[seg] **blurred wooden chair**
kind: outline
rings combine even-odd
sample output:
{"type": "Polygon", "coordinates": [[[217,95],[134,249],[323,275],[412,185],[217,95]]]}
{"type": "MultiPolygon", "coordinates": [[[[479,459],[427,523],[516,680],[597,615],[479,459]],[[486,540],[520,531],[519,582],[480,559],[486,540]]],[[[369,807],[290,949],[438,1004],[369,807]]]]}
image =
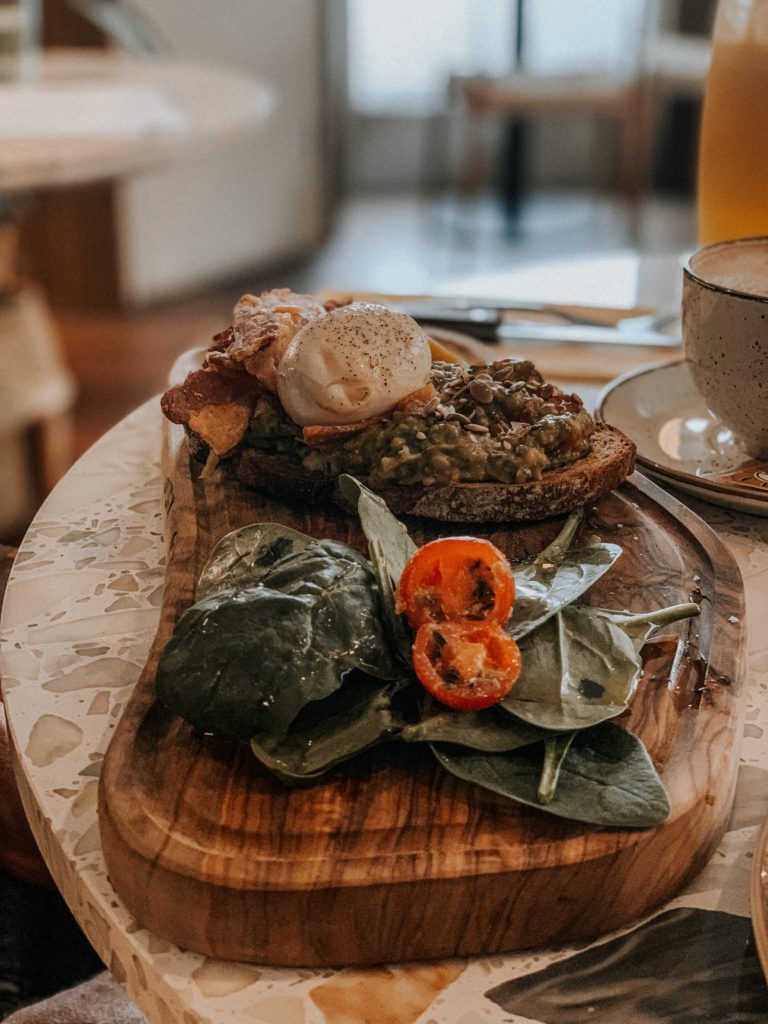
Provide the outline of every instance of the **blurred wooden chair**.
{"type": "MultiPolygon", "coordinates": [[[[646,109],[642,79],[639,75],[625,76],[606,72],[593,74],[579,73],[558,75],[517,72],[503,77],[473,76],[454,76],[448,88],[464,109],[464,121],[459,176],[459,188],[462,195],[476,193],[490,178],[489,122],[494,120],[527,121],[545,118],[569,120],[580,118],[606,123],[611,127],[614,150],[610,171],[609,190],[633,200],[638,198],[644,185],[639,169],[644,165],[643,151],[647,143],[646,109]]],[[[604,153],[595,146],[595,156],[602,165],[604,153]]]]}
{"type": "Polygon", "coordinates": [[[659,32],[649,42],[644,56],[643,80],[646,87],[652,90],[655,98],[662,100],[677,96],[697,99],[702,97],[711,58],[711,41],[709,37],[672,32],[659,32]]]}
{"type": "Polygon", "coordinates": [[[41,503],[72,462],[71,415],[75,398],[74,378],[64,363],[53,321],[39,289],[31,283],[17,279],[15,263],[15,227],[1,216],[0,209],[0,473],[4,486],[4,498],[0,506],[0,540],[8,542],[18,541],[41,503]]]}
{"type": "Polygon", "coordinates": [[[646,120],[654,130],[671,102],[678,99],[700,101],[703,97],[711,56],[711,40],[709,35],[698,35],[669,31],[660,31],[650,38],[644,54],[643,72],[644,101],[647,108],[646,120]]]}
{"type": "Polygon", "coordinates": [[[519,70],[499,78],[481,75],[451,77],[449,84],[449,103],[459,108],[462,130],[458,191],[465,196],[477,193],[490,179],[490,123],[495,122],[573,121],[586,120],[607,126],[609,131],[597,137],[593,150],[595,184],[636,206],[650,190],[659,123],[672,99],[699,99],[703,93],[710,56],[709,35],[685,34],[674,29],[671,9],[656,0],[646,0],[641,4],[628,5],[624,46],[616,48],[622,59],[609,62],[600,70],[570,70],[556,74],[534,64],[534,70],[519,70]]]}

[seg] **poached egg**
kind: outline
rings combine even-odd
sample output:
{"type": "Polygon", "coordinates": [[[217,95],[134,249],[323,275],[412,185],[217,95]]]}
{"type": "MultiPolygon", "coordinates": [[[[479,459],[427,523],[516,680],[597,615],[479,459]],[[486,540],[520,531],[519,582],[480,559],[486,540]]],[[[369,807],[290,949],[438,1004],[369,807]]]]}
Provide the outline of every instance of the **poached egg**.
{"type": "Polygon", "coordinates": [[[418,324],[406,314],[393,312],[382,305],[354,302],[308,322],[292,338],[277,368],[277,394],[286,412],[300,426],[343,425],[382,415],[411,393],[430,382],[432,356],[428,337],[418,324]]]}

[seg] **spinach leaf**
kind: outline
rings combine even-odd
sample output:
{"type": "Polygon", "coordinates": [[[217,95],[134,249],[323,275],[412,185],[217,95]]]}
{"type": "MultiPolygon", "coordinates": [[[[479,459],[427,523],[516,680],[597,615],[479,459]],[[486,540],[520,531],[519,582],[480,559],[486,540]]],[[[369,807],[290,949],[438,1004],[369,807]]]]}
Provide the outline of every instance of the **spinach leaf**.
{"type": "Polygon", "coordinates": [[[283,782],[290,785],[313,781],[334,766],[377,744],[396,738],[405,722],[392,705],[392,699],[408,682],[403,679],[383,684],[379,681],[354,673],[348,677],[343,686],[325,699],[308,706],[299,714],[284,737],[276,738],[268,734],[251,737],[251,749],[258,760],[283,782]]]}
{"type": "Polygon", "coordinates": [[[406,564],[417,549],[404,526],[390,511],[384,501],[352,476],[346,474],[339,477],[339,487],[345,500],[356,507],[362,528],[367,540],[371,562],[378,581],[384,619],[393,649],[403,665],[411,668],[412,635],[395,609],[395,589],[406,564]]]}
{"type": "Polygon", "coordinates": [[[402,674],[392,657],[382,629],[376,580],[366,560],[344,544],[314,540],[257,571],[255,584],[247,573],[230,587],[215,591],[182,614],[160,659],[156,680],[157,698],[201,730],[239,738],[268,734],[280,738],[307,703],[324,699],[339,688],[346,674],[357,667],[381,679],[396,679],[402,674]]]}
{"type": "Polygon", "coordinates": [[[642,671],[641,648],[646,639],[661,626],[699,613],[698,605],[684,604],[636,615],[573,604],[566,607],[521,641],[522,669],[514,688],[501,704],[504,709],[528,723],[542,728],[564,732],[587,727],[622,713],[634,696],[642,671]]]}
{"type": "Polygon", "coordinates": [[[287,556],[303,549],[314,542],[312,537],[280,524],[268,523],[257,523],[235,530],[224,536],[215,548],[201,574],[196,591],[196,600],[201,601],[217,591],[251,583],[258,583],[274,564],[287,556]]]}
{"type": "Polygon", "coordinates": [[[403,714],[403,699],[412,693],[411,636],[395,609],[395,587],[416,546],[383,501],[353,477],[343,475],[338,482],[345,499],[357,508],[373,567],[347,545],[315,539],[279,524],[256,524],[231,533],[220,542],[200,577],[196,604],[182,616],[159,663],[156,695],[199,729],[250,740],[254,755],[286,785],[308,782],[369,747],[388,741],[427,742],[447,771],[480,786],[563,817],[614,827],[648,827],[664,821],[669,809],[665,793],[640,740],[606,720],[622,712],[634,694],[641,671],[640,649],[649,635],[660,626],[699,612],[693,604],[637,615],[577,605],[572,602],[606,572],[622,552],[616,545],[597,543],[569,550],[583,513],[572,513],[557,538],[540,555],[515,569],[516,605],[507,630],[522,643],[523,671],[511,695],[500,706],[473,713],[430,712],[419,721],[403,714]]]}
{"type": "Polygon", "coordinates": [[[386,567],[393,585],[397,585],[405,565],[418,548],[410,537],[405,526],[392,514],[382,498],[372,492],[354,477],[344,474],[339,477],[338,484],[343,497],[357,510],[363,531],[369,543],[373,540],[379,541],[382,565],[386,567]]]}
{"type": "Polygon", "coordinates": [[[487,752],[501,752],[513,750],[539,742],[548,735],[546,731],[527,724],[510,715],[498,712],[495,707],[475,712],[441,711],[425,717],[419,722],[404,726],[400,737],[407,742],[449,743],[487,752]]]}
{"type": "Polygon", "coordinates": [[[505,628],[516,641],[528,634],[590,588],[614,563],[621,556],[622,548],[610,543],[596,542],[571,551],[569,545],[582,519],[583,511],[572,512],[556,539],[532,560],[515,567],[515,602],[511,619],[505,628]]]}
{"type": "Polygon", "coordinates": [[[435,746],[435,752],[441,764],[455,776],[496,793],[563,818],[614,828],[647,828],[662,824],[669,815],[669,802],[661,781],[641,741],[614,723],[605,722],[576,734],[562,762],[557,789],[549,802],[541,805],[538,794],[542,768],[542,747],[528,747],[506,754],[486,754],[466,751],[454,746],[435,746]]]}

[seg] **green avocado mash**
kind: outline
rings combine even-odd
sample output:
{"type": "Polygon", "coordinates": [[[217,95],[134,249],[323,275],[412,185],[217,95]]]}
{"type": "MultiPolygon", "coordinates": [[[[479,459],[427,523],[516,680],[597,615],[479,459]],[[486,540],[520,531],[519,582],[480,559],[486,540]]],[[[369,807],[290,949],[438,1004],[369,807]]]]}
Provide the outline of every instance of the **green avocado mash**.
{"type": "Polygon", "coordinates": [[[519,483],[540,479],[544,471],[576,461],[589,451],[594,422],[577,396],[566,394],[552,384],[545,384],[530,362],[506,359],[485,367],[470,367],[440,362],[433,364],[432,381],[437,394],[417,412],[398,411],[332,443],[312,448],[304,443],[301,429],[288,418],[274,398],[260,397],[243,444],[279,454],[308,470],[334,478],[342,472],[366,477],[374,487],[490,482],[519,483]]]}

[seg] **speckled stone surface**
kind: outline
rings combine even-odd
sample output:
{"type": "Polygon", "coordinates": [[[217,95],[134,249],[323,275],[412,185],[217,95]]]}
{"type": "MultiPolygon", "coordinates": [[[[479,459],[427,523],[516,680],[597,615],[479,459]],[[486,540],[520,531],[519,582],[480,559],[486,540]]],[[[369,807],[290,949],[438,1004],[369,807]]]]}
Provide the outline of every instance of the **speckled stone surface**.
{"type": "MultiPolygon", "coordinates": [[[[523,1024],[533,1018],[512,1014],[486,994],[502,984],[570,960],[576,948],[435,964],[348,970],[287,970],[220,962],[184,952],[143,930],[122,907],[107,879],[100,848],[95,796],[101,761],[124,702],[138,676],[155,629],[163,585],[160,454],[161,424],[157,403],[148,403],[107,435],[72,469],[42,508],[22,546],[12,574],[3,615],[2,675],[8,716],[19,757],[19,785],[36,834],[58,884],[97,951],[154,1024],[248,1021],[277,1024],[523,1024]]],[[[733,551],[745,578],[750,637],[748,663],[750,700],[745,723],[738,795],[730,827],[710,863],[686,891],[664,910],[687,908],[743,918],[749,915],[749,879],[758,829],[768,813],[768,613],[768,520],[702,504],[696,506],[733,551]]],[[[584,992],[573,994],[584,1010],[583,1019],[605,1020],[584,992]]],[[[553,1011],[546,1022],[571,1019],[553,1011]]]]}

